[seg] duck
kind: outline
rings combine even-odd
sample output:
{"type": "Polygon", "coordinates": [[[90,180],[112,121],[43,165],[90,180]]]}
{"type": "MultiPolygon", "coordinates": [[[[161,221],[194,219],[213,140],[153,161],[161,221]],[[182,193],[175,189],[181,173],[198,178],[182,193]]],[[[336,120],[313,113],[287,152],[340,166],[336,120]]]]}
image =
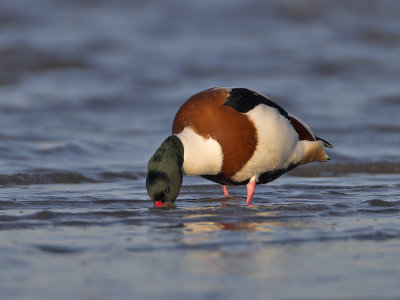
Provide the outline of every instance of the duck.
{"type": "Polygon", "coordinates": [[[182,185],[183,175],[199,176],[221,185],[225,197],[229,196],[228,186],[246,185],[247,189],[246,205],[251,205],[256,185],[269,183],[289,171],[299,166],[314,162],[325,162],[330,160],[324,148],[334,148],[329,142],[315,135],[307,124],[299,118],[289,113],[268,97],[246,88],[216,87],[199,92],[190,97],[178,110],[173,120],[171,135],[165,139],[149,160],[147,168],[146,186],[147,192],[155,207],[165,207],[174,203],[178,196],[182,185]]]}

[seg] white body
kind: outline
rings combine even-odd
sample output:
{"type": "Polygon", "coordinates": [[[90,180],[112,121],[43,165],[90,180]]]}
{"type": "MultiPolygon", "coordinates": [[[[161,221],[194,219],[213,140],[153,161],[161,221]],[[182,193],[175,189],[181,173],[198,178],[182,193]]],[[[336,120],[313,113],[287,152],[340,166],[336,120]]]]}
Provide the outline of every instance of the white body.
{"type": "Polygon", "coordinates": [[[254,154],[241,170],[234,175],[233,179],[238,182],[243,181],[254,176],[257,176],[266,171],[271,171],[281,169],[284,167],[294,150],[298,141],[298,135],[288,120],[275,109],[266,105],[260,104],[246,114],[253,123],[256,129],[258,142],[254,154]]]}
{"type": "Polygon", "coordinates": [[[183,172],[187,175],[205,175],[203,174],[214,175],[220,173],[223,162],[223,155],[221,146],[217,141],[211,138],[206,139],[198,134],[190,127],[186,127],[183,131],[176,135],[181,141],[184,147],[184,155],[183,172]]]}
{"type": "MultiPolygon", "coordinates": [[[[287,118],[281,115],[277,109],[263,104],[260,104],[246,114],[253,123],[256,129],[257,137],[257,143],[255,151],[249,161],[233,176],[233,180],[239,182],[252,178],[257,179],[260,174],[269,171],[283,169],[290,165],[299,163],[310,149],[323,147],[322,141],[300,141],[297,133],[287,118]]],[[[206,139],[198,134],[191,127],[186,127],[182,132],[176,135],[182,142],[184,146],[184,157],[183,170],[186,175],[215,175],[221,172],[223,161],[223,152],[219,143],[215,140],[211,138],[206,139]]],[[[301,120],[297,118],[296,119],[314,136],[309,127],[301,120]]]]}

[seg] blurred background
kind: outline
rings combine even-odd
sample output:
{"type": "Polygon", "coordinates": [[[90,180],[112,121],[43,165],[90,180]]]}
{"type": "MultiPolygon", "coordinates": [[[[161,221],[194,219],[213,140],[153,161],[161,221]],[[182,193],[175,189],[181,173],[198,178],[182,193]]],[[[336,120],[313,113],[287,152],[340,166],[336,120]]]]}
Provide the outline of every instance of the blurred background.
{"type": "Polygon", "coordinates": [[[207,1],[111,1],[3,0],[0,4],[0,118],[1,132],[0,167],[2,173],[12,173],[18,170],[44,167],[71,168],[107,164],[108,168],[119,164],[143,167],[150,153],[170,131],[170,125],[177,109],[189,96],[204,89],[217,86],[247,87],[268,95],[289,111],[307,121],[317,134],[325,137],[336,146],[335,154],[353,159],[398,160],[400,95],[400,4],[396,1],[312,1],[207,1]]]}
{"type": "MultiPolygon", "coordinates": [[[[0,0],[0,251],[1,261],[0,288],[3,299],[45,299],[83,299],[128,298],[137,292],[142,296],[161,296],[173,298],[179,288],[181,297],[208,297],[265,298],[266,293],[273,298],[351,297],[391,299],[399,293],[399,267],[394,265],[399,256],[400,87],[400,1],[392,0],[272,0],[170,1],[114,0],[0,0]],[[192,94],[216,86],[248,87],[266,95],[309,124],[315,133],[333,144],[330,163],[301,168],[267,186],[258,188],[256,203],[264,203],[258,209],[248,210],[239,204],[230,208],[218,208],[221,201],[211,202],[221,192],[218,186],[197,178],[185,178],[179,209],[168,213],[153,211],[144,187],[147,161],[171,130],[171,123],[178,108],[192,94]],[[175,274],[182,284],[159,281],[158,288],[149,284],[152,279],[175,274]],[[283,218],[274,223],[269,219],[271,211],[283,218]],[[347,240],[366,240],[368,244],[346,244],[347,240]],[[266,269],[283,277],[265,278],[266,269]],[[305,238],[316,242],[297,248],[305,238]],[[264,247],[272,240],[275,244],[266,252],[264,247]],[[309,258],[308,253],[314,253],[317,263],[309,258]],[[208,280],[210,273],[217,281],[208,280]],[[134,285],[126,279],[135,278],[134,285]]],[[[238,188],[233,192],[243,196],[244,190],[238,188]]]]}

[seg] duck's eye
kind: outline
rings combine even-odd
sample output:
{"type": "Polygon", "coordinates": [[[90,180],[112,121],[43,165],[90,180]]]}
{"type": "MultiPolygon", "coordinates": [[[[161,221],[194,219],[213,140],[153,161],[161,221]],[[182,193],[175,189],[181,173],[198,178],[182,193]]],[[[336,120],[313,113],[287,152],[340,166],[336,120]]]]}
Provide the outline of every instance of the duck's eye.
{"type": "Polygon", "coordinates": [[[170,187],[168,186],[165,190],[164,192],[167,194],[170,192],[170,187]]]}

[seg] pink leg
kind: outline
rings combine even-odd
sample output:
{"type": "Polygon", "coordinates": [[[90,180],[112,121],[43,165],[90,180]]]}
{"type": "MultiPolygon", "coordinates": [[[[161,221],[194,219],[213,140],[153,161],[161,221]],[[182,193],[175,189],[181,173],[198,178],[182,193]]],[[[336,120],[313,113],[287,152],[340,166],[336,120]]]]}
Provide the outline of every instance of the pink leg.
{"type": "Polygon", "coordinates": [[[228,187],[227,185],[223,185],[220,187],[222,187],[224,194],[225,197],[228,197],[229,196],[228,187]]]}
{"type": "Polygon", "coordinates": [[[247,199],[246,203],[247,205],[251,205],[251,201],[255,191],[256,183],[256,178],[254,175],[252,178],[251,176],[249,183],[247,185],[247,199]]]}

